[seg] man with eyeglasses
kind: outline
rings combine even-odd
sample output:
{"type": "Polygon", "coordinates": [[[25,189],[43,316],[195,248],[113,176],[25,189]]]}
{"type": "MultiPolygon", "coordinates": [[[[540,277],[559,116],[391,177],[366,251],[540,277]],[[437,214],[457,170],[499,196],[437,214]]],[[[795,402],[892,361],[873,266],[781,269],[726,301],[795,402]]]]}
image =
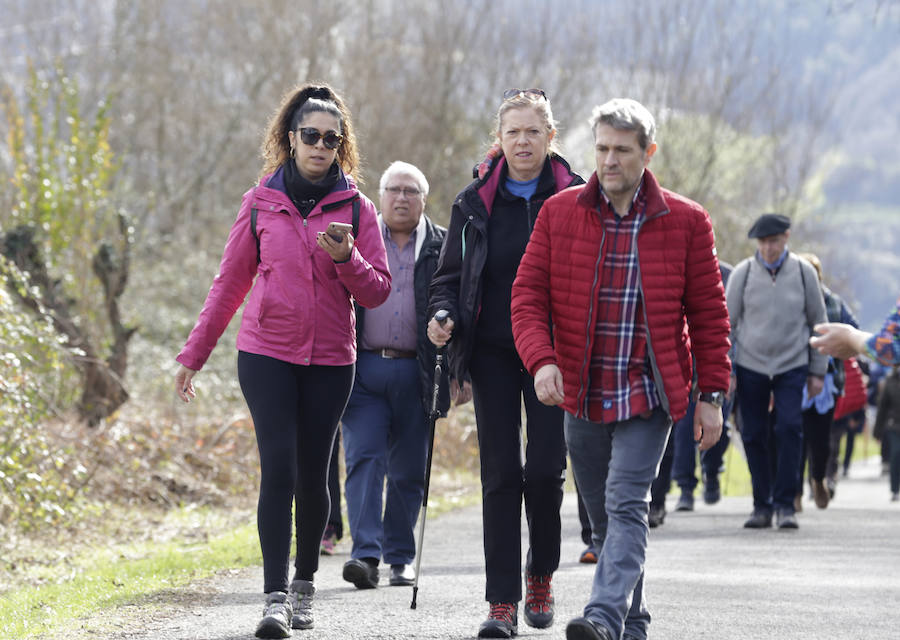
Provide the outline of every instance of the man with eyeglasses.
{"type": "MultiPolygon", "coordinates": [[[[346,468],[345,494],[353,545],[350,559],[343,567],[343,578],[361,589],[375,588],[379,581],[379,564],[382,559],[390,566],[390,586],[412,585],[415,578],[411,564],[416,554],[414,529],[423,497],[427,446],[427,413],[430,409],[436,350],[425,335],[429,283],[436,266],[446,230],[432,222],[423,212],[429,188],[426,178],[416,166],[400,161],[392,163],[380,178],[380,224],[392,277],[392,289],[386,302],[374,309],[357,308],[357,335],[359,350],[353,391],[342,419],[346,468]],[[381,502],[386,479],[387,487],[384,509],[381,502]]],[[[446,379],[441,386],[440,410],[443,415],[450,404],[446,379]]]]}

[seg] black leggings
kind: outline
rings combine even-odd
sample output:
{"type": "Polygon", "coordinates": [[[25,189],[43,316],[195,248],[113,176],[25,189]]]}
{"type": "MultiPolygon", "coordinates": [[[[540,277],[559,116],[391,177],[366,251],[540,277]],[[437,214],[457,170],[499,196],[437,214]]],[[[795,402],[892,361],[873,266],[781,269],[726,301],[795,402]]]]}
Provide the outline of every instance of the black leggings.
{"type": "Polygon", "coordinates": [[[349,397],[354,375],[354,365],[338,366],[303,366],[260,355],[238,352],[238,373],[240,384],[254,423],[261,465],[261,477],[257,516],[260,542],[263,557],[265,592],[287,591],[291,535],[291,508],[296,494],[295,526],[297,532],[296,579],[311,580],[318,567],[320,542],[328,519],[330,504],[327,486],[329,463],[338,423],[349,397]]]}

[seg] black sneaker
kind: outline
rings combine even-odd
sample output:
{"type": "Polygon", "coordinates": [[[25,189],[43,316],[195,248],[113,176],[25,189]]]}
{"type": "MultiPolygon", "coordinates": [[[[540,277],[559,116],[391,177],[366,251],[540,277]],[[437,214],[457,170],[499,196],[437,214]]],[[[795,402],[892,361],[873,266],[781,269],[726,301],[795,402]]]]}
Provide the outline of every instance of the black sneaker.
{"type": "Polygon", "coordinates": [[[478,636],[480,638],[510,638],[517,635],[517,604],[513,603],[490,603],[490,612],[487,620],[480,625],[478,636]]]}
{"type": "Polygon", "coordinates": [[[772,526],[772,512],[770,511],[759,509],[755,509],[751,516],[744,524],[744,528],[750,528],[754,529],[769,528],[772,526]]]}
{"type": "Polygon", "coordinates": [[[648,518],[649,528],[655,528],[664,524],[666,514],[666,510],[664,505],[657,506],[651,505],[649,509],[648,518]]]}
{"type": "Polygon", "coordinates": [[[314,625],[312,610],[312,603],[316,590],[314,585],[311,581],[301,580],[293,580],[290,587],[289,598],[293,612],[291,627],[294,629],[311,629],[314,625]]]}
{"type": "Polygon", "coordinates": [[[778,510],[776,514],[776,521],[778,529],[798,529],[798,524],[795,513],[789,510],[785,509],[783,510],[778,510]]]}
{"type": "Polygon", "coordinates": [[[365,561],[361,559],[352,559],[344,564],[342,576],[344,580],[352,583],[359,589],[373,589],[377,587],[379,580],[379,570],[377,566],[365,561]]]}
{"type": "Polygon", "coordinates": [[[288,599],[288,593],[279,591],[268,594],[262,618],[258,625],[255,633],[256,637],[270,639],[287,638],[291,636],[292,607],[288,599]]]}
{"type": "Polygon", "coordinates": [[[552,589],[552,574],[539,576],[526,572],[526,593],[524,613],[525,622],[529,625],[536,628],[547,628],[553,623],[554,613],[554,599],[552,589]]]}
{"type": "Polygon", "coordinates": [[[684,491],[679,498],[676,504],[675,511],[694,511],[694,498],[692,494],[688,492],[684,491]]]}
{"type": "Polygon", "coordinates": [[[704,473],[704,486],[703,499],[706,504],[711,505],[718,503],[721,498],[721,492],[719,479],[717,475],[712,475],[708,476],[704,473]]]}
{"type": "Polygon", "coordinates": [[[572,619],[567,625],[566,630],[566,640],[612,640],[612,634],[602,625],[598,622],[582,617],[572,619]]]}

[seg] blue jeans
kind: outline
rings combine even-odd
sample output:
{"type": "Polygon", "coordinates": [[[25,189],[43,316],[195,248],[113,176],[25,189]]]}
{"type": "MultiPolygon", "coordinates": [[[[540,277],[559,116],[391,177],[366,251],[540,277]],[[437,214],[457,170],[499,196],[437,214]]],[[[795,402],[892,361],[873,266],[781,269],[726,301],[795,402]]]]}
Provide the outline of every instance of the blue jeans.
{"type": "Polygon", "coordinates": [[[739,408],[742,419],[742,438],[752,482],[754,509],[770,512],[774,509],[794,513],[793,503],[796,491],[802,451],[802,416],[801,407],[803,386],[807,383],[808,367],[804,365],[771,377],[737,365],[737,391],[739,408]],[[775,424],[770,438],[769,415],[769,405],[770,395],[774,396],[775,424]]]}
{"type": "Polygon", "coordinates": [[[387,564],[409,564],[416,554],[414,531],[424,493],[424,479],[427,450],[427,420],[420,392],[419,371],[417,359],[385,359],[371,352],[360,352],[353,390],[342,420],[346,469],[345,493],[350,531],[353,540],[351,558],[383,558],[387,564]],[[387,491],[382,517],[382,495],[386,477],[387,491]]]}
{"type": "Polygon", "coordinates": [[[610,630],[613,638],[621,638],[623,630],[638,640],[646,639],[650,618],[643,590],[645,557],[649,531],[648,516],[651,485],[657,474],[672,423],[670,417],[660,409],[655,409],[647,419],[638,417],[610,424],[600,424],[576,418],[567,413],[565,417],[565,435],[574,473],[591,522],[594,545],[600,552],[589,602],[584,609],[585,617],[598,622],[610,630]]]}
{"type": "MultiPolygon", "coordinates": [[[[693,426],[695,403],[692,399],[689,405],[688,412],[683,418],[676,422],[673,428],[673,445],[672,478],[684,493],[693,494],[698,482],[696,475],[696,463],[698,446],[694,439],[693,426]]],[[[723,430],[720,439],[714,446],[700,454],[700,464],[702,473],[715,487],[718,483],[718,474],[721,467],[725,452],[730,441],[726,421],[730,411],[730,403],[726,403],[723,407],[723,430]]]]}

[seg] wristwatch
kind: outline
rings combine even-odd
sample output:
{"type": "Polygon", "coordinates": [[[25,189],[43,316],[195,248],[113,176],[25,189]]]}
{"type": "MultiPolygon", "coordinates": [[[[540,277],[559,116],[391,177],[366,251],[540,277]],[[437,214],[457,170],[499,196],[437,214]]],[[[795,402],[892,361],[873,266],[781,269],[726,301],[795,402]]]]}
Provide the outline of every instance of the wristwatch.
{"type": "Polygon", "coordinates": [[[699,401],[709,403],[719,408],[723,406],[725,399],[725,391],[715,391],[713,392],[701,392],[699,395],[699,401]]]}

